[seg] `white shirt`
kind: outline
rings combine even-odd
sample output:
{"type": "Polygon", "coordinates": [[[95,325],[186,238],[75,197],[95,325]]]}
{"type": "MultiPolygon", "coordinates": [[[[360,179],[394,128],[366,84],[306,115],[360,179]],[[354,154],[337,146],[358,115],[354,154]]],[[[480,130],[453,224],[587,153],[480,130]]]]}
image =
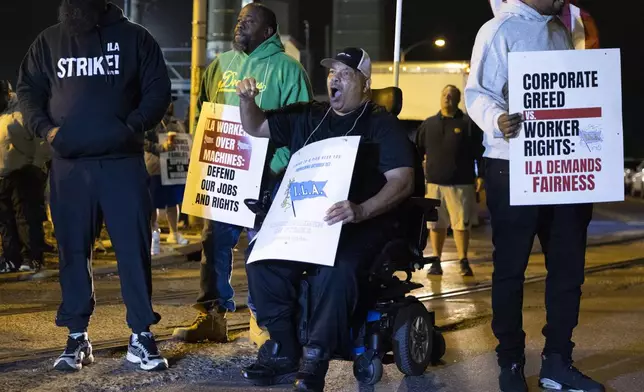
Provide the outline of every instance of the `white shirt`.
{"type": "Polygon", "coordinates": [[[495,18],[484,24],[478,32],[473,50],[470,67],[470,73],[464,93],[468,115],[484,132],[484,157],[509,160],[509,143],[498,128],[498,118],[504,113],[508,113],[508,52],[519,52],[573,49],[570,33],[557,17],[540,15],[535,9],[518,0],[508,0],[501,7],[495,18]]]}

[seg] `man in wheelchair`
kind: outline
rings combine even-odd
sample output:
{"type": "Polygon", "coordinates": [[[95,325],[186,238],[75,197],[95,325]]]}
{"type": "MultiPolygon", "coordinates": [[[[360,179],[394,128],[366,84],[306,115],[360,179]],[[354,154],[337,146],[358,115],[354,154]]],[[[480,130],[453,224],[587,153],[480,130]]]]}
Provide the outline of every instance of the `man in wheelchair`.
{"type": "Polygon", "coordinates": [[[277,147],[287,146],[294,153],[309,143],[333,137],[360,135],[361,139],[348,200],[335,204],[328,210],[324,219],[329,225],[343,224],[334,267],[315,266],[315,272],[307,277],[309,285],[308,332],[306,343],[300,344],[296,322],[299,286],[305,272],[310,273],[312,265],[284,260],[259,261],[247,266],[249,287],[256,302],[258,324],[267,328],[271,338],[260,348],[257,361],[243,370],[243,377],[255,385],[268,385],[294,383],[294,389],[300,391],[323,391],[325,377],[331,357],[346,344],[351,318],[357,306],[360,277],[366,275],[385,244],[393,237],[398,208],[402,202],[408,200],[414,191],[416,162],[412,144],[394,116],[370,101],[371,66],[368,54],[360,48],[347,48],[332,59],[323,60],[321,64],[329,69],[327,84],[330,102],[299,103],[276,110],[264,112],[256,105],[255,98],[259,92],[254,78],[245,79],[237,85],[237,92],[241,99],[240,114],[244,130],[253,136],[270,138],[277,147]]]}

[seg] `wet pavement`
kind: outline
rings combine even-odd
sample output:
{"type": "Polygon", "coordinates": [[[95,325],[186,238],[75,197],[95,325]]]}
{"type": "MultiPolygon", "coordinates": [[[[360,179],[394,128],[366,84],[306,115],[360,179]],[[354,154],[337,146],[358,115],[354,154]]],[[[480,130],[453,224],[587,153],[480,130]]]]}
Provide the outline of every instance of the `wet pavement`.
{"type": "MultiPolygon", "coordinates": [[[[190,345],[172,341],[162,343],[160,347],[170,360],[171,369],[161,373],[146,373],[123,361],[123,352],[102,351],[98,353],[96,363],[75,374],[61,373],[51,370],[52,358],[0,367],[0,389],[4,391],[211,391],[257,391],[266,389],[250,388],[244,384],[239,375],[239,367],[252,362],[256,352],[242,333],[231,343],[222,345],[214,344],[190,345]]],[[[585,286],[579,326],[576,330],[574,339],[578,345],[575,354],[576,366],[596,378],[606,383],[610,391],[640,391],[644,378],[644,340],[640,339],[644,331],[644,265],[606,271],[588,275],[585,286]]],[[[482,292],[463,297],[430,301],[428,305],[439,314],[439,319],[444,320],[447,314],[458,312],[466,313],[468,322],[445,332],[448,350],[442,364],[431,367],[423,377],[403,377],[394,365],[386,365],[383,380],[374,387],[362,387],[354,380],[350,362],[334,361],[327,377],[327,391],[496,391],[495,341],[489,328],[490,310],[489,292],[482,292]]],[[[526,371],[532,391],[536,391],[539,357],[543,342],[540,331],[545,319],[543,302],[544,288],[542,282],[526,286],[524,324],[528,335],[527,346],[528,363],[526,371]]],[[[639,243],[622,247],[638,249],[644,256],[644,244],[639,243]]],[[[451,274],[456,266],[446,266],[451,274]]],[[[43,334],[48,340],[56,337],[43,334]]]]}
{"type": "MultiPolygon", "coordinates": [[[[167,372],[151,374],[142,372],[123,361],[123,352],[99,351],[96,363],[77,374],[61,374],[51,370],[53,356],[44,360],[5,364],[13,355],[30,350],[63,349],[67,331],[54,327],[53,320],[60,297],[58,283],[54,276],[46,279],[0,283],[0,364],[0,391],[208,391],[255,391],[242,383],[238,374],[239,367],[252,361],[256,352],[243,333],[237,334],[233,343],[222,345],[213,344],[189,345],[173,341],[162,342],[160,346],[170,360],[172,368],[167,372]]],[[[638,265],[644,257],[644,240],[590,247],[587,253],[587,266],[595,273],[587,275],[580,324],[575,336],[579,348],[576,353],[577,366],[609,384],[611,391],[640,391],[644,379],[644,342],[641,338],[644,327],[644,267],[638,265]],[[624,268],[601,271],[602,268],[615,267],[615,263],[623,263],[624,268]]],[[[333,362],[328,378],[328,391],[496,391],[496,370],[493,350],[495,343],[489,327],[490,313],[489,291],[426,302],[437,313],[437,324],[445,329],[448,349],[444,364],[429,369],[423,378],[403,378],[394,365],[387,365],[382,382],[374,388],[360,387],[353,378],[350,362],[333,362]]],[[[189,324],[196,314],[191,305],[198,292],[199,262],[186,262],[185,258],[165,265],[157,264],[154,270],[154,306],[164,319],[152,330],[157,334],[168,334],[176,326],[189,324]]],[[[488,289],[491,277],[489,227],[477,228],[472,249],[476,253],[473,278],[460,278],[456,263],[446,262],[444,277],[427,279],[425,271],[416,272],[413,279],[426,286],[413,293],[419,297],[474,288],[488,289]]],[[[125,311],[120,299],[118,276],[108,272],[96,277],[97,306],[89,331],[94,342],[126,339],[129,333],[124,321],[125,311]]],[[[625,239],[643,235],[644,203],[597,208],[590,232],[594,237],[589,242],[625,239]],[[621,213],[623,208],[628,209],[629,220],[616,220],[606,215],[621,213]]],[[[539,350],[544,341],[539,332],[544,322],[543,283],[533,283],[526,291],[524,321],[528,335],[529,382],[536,387],[539,350]]],[[[237,252],[233,279],[239,311],[230,315],[230,324],[247,323],[245,274],[241,254],[237,252]]],[[[526,274],[536,280],[545,275],[543,255],[534,253],[526,274]]]]}

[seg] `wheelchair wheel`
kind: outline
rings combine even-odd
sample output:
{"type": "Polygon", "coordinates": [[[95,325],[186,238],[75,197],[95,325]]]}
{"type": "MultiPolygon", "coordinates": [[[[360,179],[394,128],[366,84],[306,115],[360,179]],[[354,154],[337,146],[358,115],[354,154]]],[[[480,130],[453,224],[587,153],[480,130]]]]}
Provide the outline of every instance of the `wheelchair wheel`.
{"type": "Polygon", "coordinates": [[[379,356],[368,352],[358,356],[355,360],[353,366],[353,370],[356,380],[365,385],[375,385],[381,380],[383,373],[383,363],[379,356]]]}
{"type": "Polygon", "coordinates": [[[431,316],[423,305],[419,303],[413,303],[401,309],[400,309],[395,319],[394,327],[393,346],[393,350],[395,362],[398,368],[403,374],[411,376],[418,376],[423,374],[430,363],[432,358],[433,342],[433,328],[431,316]]]}
{"type": "Polygon", "coordinates": [[[446,350],[446,342],[443,334],[435,330],[433,332],[433,339],[431,357],[431,362],[436,363],[440,361],[445,354],[446,350]]]}

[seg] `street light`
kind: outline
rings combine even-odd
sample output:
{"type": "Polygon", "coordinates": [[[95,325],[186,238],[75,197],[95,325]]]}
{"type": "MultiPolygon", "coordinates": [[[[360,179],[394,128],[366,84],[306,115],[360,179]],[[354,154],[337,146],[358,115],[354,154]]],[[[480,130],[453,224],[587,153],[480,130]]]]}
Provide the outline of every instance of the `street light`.
{"type": "Polygon", "coordinates": [[[410,46],[401,53],[401,62],[405,62],[405,58],[408,53],[414,49],[418,47],[423,45],[432,44],[437,47],[441,48],[445,47],[447,42],[444,38],[439,38],[435,39],[428,39],[420,41],[410,46]]]}

